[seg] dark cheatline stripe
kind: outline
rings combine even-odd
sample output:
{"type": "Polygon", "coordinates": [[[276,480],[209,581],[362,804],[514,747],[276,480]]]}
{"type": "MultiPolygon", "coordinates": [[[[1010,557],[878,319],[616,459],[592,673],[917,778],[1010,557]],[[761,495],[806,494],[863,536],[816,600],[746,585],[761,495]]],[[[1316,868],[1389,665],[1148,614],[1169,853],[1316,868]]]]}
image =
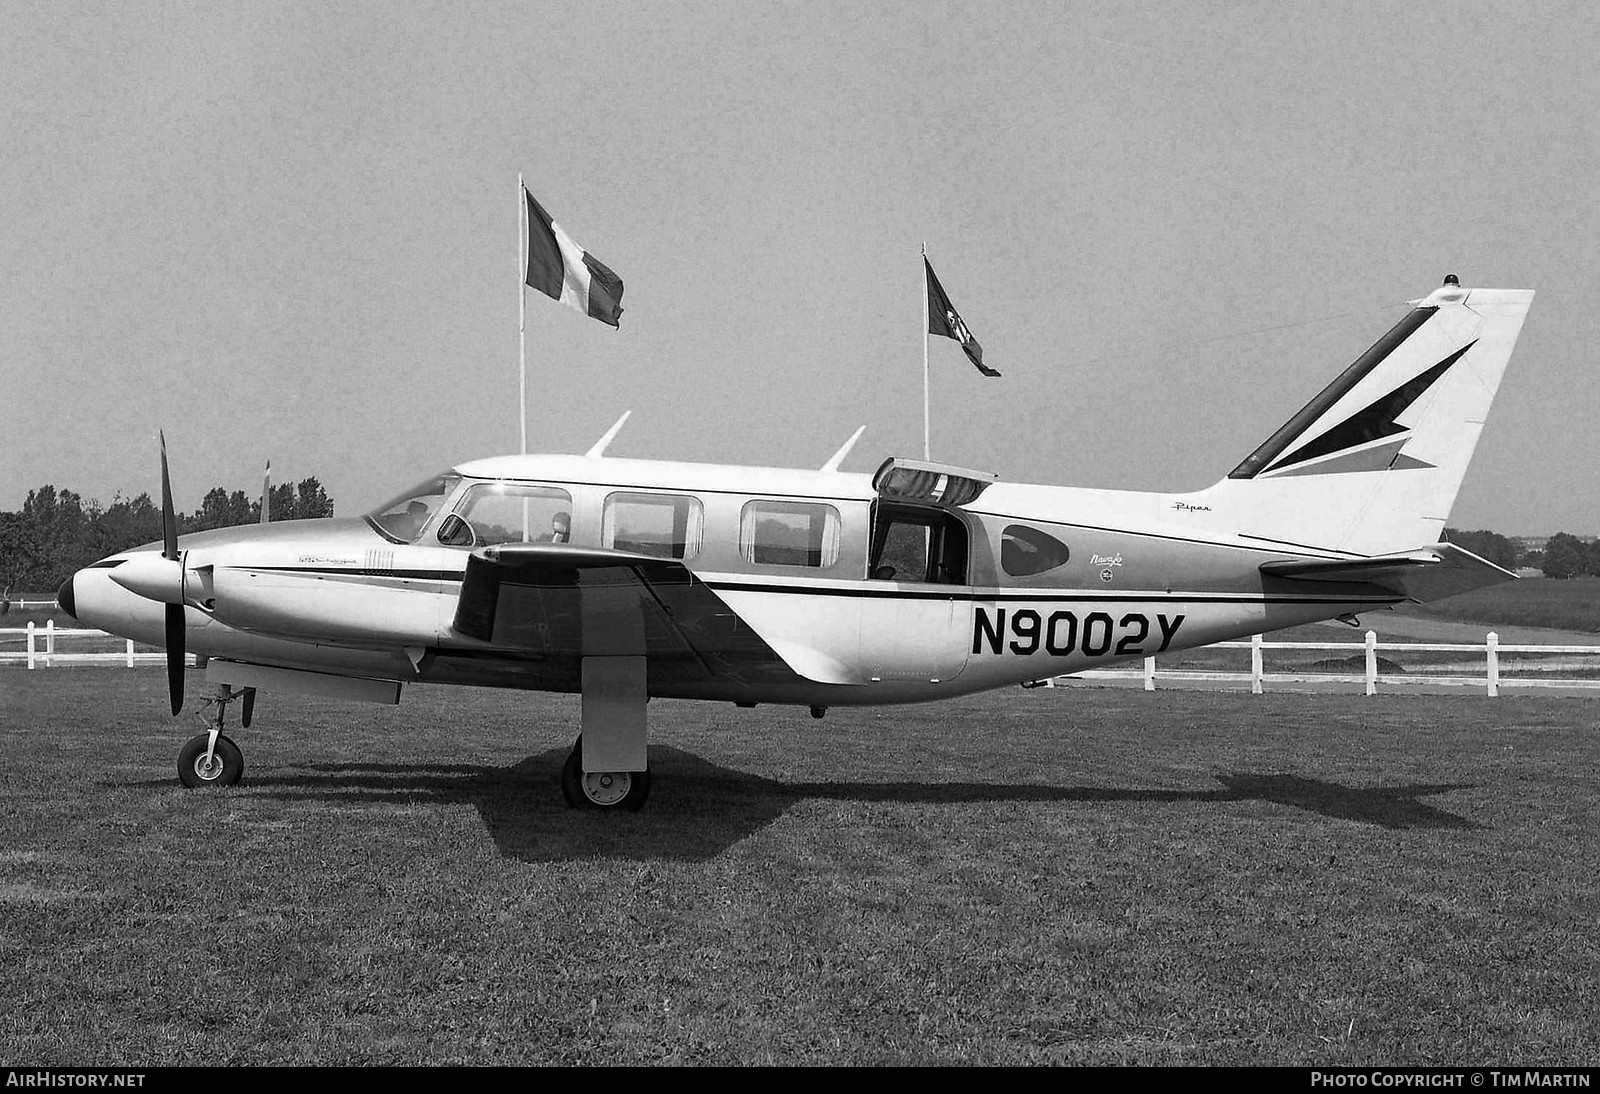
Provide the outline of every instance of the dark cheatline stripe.
{"type": "Polygon", "coordinates": [[[715,591],[750,592],[867,599],[938,600],[965,602],[1107,603],[1178,602],[1214,604],[1245,604],[1256,603],[1292,605],[1357,603],[1364,602],[1391,604],[1400,599],[1397,595],[1284,595],[1213,593],[1188,591],[1160,592],[1101,593],[1089,589],[1012,592],[990,590],[978,591],[948,586],[927,586],[922,589],[882,589],[819,587],[792,585],[750,584],[712,580],[702,582],[715,591]]]}
{"type": "Polygon", "coordinates": [[[1436,307],[1414,308],[1339,376],[1230,473],[1229,478],[1240,479],[1252,478],[1281,453],[1305,430],[1368,374],[1436,312],[1436,307]]]}
{"type": "Polygon", "coordinates": [[[318,575],[339,578],[365,578],[369,577],[446,582],[458,582],[463,579],[464,571],[458,570],[396,569],[381,569],[346,567],[304,566],[238,566],[230,569],[289,574],[318,575]]]}
{"type": "Polygon", "coordinates": [[[588,315],[617,328],[622,310],[620,303],[623,293],[623,282],[617,275],[592,255],[584,251],[584,262],[591,275],[589,292],[588,315]]]}
{"type": "Polygon", "coordinates": [[[1406,431],[1394,420],[1474,345],[1470,343],[1403,385],[1387,394],[1273,465],[1274,470],[1406,431]]]}
{"type": "Polygon", "coordinates": [[[528,191],[524,190],[528,208],[528,239],[526,284],[558,300],[561,298],[565,277],[565,272],[560,249],[551,226],[551,218],[528,191]]]}

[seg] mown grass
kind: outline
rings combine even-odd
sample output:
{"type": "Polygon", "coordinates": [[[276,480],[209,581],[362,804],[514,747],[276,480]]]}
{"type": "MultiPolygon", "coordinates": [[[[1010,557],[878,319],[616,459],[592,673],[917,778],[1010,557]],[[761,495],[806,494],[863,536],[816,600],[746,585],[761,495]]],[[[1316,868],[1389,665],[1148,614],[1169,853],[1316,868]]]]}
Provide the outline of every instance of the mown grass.
{"type": "Polygon", "coordinates": [[[1408,605],[1399,610],[1405,614],[1492,626],[1514,625],[1600,633],[1600,578],[1586,576],[1570,579],[1534,577],[1505,582],[1424,605],[1408,605]]]}
{"type": "Polygon", "coordinates": [[[159,671],[59,668],[0,672],[0,1059],[19,1065],[316,1064],[1161,1064],[1592,1063],[1600,1052],[1595,825],[1600,821],[1600,707],[1579,700],[1014,689],[937,706],[833,711],[820,723],[793,709],[653,703],[655,792],[641,815],[599,816],[565,809],[556,782],[577,713],[572,697],[415,687],[399,709],[265,695],[244,745],[246,784],[228,792],[185,792],[174,782],[174,753],[196,722],[166,718],[159,671]]]}

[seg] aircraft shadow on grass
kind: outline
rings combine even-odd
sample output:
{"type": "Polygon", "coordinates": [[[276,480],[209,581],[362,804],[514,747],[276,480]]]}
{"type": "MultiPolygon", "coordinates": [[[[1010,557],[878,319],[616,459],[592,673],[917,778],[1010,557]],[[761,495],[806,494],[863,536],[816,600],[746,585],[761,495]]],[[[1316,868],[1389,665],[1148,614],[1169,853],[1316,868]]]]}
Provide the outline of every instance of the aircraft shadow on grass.
{"type": "Polygon", "coordinates": [[[679,749],[659,745],[652,753],[652,774],[663,779],[645,814],[600,814],[570,811],[548,789],[558,781],[566,750],[549,750],[509,766],[345,763],[303,764],[279,774],[247,775],[240,789],[272,797],[316,801],[395,803],[419,799],[446,804],[471,804],[503,855],[520,860],[543,861],[573,858],[708,860],[774,821],[797,802],[808,799],[938,805],[1011,802],[1198,803],[1267,802],[1343,820],[1393,829],[1472,829],[1475,823],[1425,803],[1420,798],[1468,788],[1468,784],[1430,784],[1361,788],[1290,774],[1218,774],[1219,789],[1171,789],[956,782],[785,782],[720,766],[679,749]]]}

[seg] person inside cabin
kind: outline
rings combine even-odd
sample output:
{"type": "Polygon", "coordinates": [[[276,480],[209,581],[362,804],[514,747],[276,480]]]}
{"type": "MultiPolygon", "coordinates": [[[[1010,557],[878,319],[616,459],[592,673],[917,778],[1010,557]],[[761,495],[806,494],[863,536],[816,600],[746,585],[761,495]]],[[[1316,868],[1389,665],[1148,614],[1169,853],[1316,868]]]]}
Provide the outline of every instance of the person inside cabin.
{"type": "Polygon", "coordinates": [[[414,539],[420,532],[422,527],[426,522],[430,513],[428,505],[418,499],[409,503],[405,517],[405,528],[402,532],[402,537],[406,539],[414,539]]]}
{"type": "Polygon", "coordinates": [[[540,542],[559,543],[567,543],[570,539],[570,516],[567,512],[563,511],[555,514],[552,518],[551,533],[540,542]]]}

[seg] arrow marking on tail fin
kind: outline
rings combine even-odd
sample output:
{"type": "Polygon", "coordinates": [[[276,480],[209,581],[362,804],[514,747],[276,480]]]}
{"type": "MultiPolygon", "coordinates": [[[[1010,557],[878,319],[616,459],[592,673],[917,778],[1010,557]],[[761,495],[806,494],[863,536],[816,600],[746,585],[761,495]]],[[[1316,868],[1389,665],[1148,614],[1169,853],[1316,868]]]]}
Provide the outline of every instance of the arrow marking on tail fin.
{"type": "Polygon", "coordinates": [[[1415,468],[1434,466],[1404,455],[1398,451],[1409,437],[1402,438],[1397,444],[1351,454],[1350,458],[1330,461],[1308,468],[1285,471],[1290,466],[1362,446],[1392,436],[1409,433],[1409,428],[1400,424],[1396,419],[1475,345],[1475,341],[1456,351],[1435,365],[1271,465],[1265,473],[1302,474],[1415,468]]]}

